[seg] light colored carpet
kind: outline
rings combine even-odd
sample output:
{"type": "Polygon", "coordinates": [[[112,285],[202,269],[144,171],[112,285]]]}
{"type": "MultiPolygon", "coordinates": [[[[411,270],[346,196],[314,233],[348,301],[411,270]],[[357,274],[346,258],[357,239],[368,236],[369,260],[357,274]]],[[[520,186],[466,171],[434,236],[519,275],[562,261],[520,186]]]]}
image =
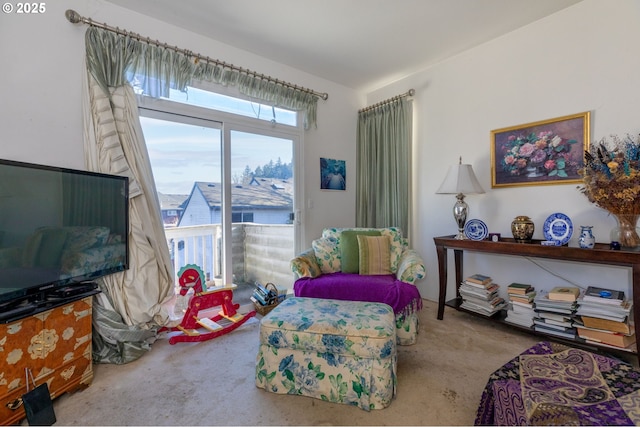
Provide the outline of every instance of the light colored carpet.
{"type": "Polygon", "coordinates": [[[94,382],[87,389],[55,399],[54,406],[58,425],[472,425],[481,394],[489,375],[506,362],[538,341],[536,337],[448,308],[442,321],[436,319],[437,303],[426,301],[421,316],[421,328],[416,346],[399,346],[397,396],[388,408],[369,412],[354,407],[326,402],[302,396],[276,395],[257,388],[254,381],[255,358],[258,347],[259,316],[232,333],[207,342],[169,344],[167,339],[157,340],[150,352],[138,360],[126,365],[94,365],[94,382]]]}

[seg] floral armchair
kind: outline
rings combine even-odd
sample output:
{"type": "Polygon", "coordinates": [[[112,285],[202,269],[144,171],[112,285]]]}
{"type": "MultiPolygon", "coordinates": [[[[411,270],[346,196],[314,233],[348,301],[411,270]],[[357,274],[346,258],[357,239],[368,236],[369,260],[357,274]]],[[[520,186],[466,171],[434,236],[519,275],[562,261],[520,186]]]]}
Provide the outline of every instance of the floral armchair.
{"type": "Polygon", "coordinates": [[[409,247],[399,228],[388,228],[324,228],[321,238],[312,241],[312,247],[302,252],[290,262],[292,270],[298,277],[294,285],[294,292],[296,296],[386,303],[392,307],[396,316],[397,342],[401,345],[415,344],[418,327],[417,313],[423,305],[418,289],[415,285],[416,281],[424,277],[426,272],[423,260],[417,252],[409,247]]]}

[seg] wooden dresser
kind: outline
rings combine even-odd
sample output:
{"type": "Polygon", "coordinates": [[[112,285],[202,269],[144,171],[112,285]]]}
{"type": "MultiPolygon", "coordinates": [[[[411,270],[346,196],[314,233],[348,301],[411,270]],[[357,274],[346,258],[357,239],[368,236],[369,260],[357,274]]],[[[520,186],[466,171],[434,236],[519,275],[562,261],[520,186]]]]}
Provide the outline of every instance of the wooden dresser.
{"type": "Polygon", "coordinates": [[[31,369],[37,386],[47,381],[52,398],[59,396],[65,392],[88,386],[93,379],[92,360],[92,296],[87,296],[9,323],[0,324],[0,424],[5,425],[14,424],[26,417],[20,398],[26,392],[25,375],[25,368],[31,369]]]}

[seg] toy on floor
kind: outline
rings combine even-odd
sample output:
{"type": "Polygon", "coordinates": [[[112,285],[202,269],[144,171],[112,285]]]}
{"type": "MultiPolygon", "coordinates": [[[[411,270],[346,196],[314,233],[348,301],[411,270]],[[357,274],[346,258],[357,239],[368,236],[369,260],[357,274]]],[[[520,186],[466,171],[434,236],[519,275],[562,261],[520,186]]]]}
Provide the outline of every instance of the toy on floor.
{"type": "Polygon", "coordinates": [[[169,337],[169,343],[174,344],[178,342],[197,342],[212,339],[228,333],[236,329],[256,314],[255,310],[245,314],[238,313],[239,304],[233,304],[233,292],[231,287],[215,288],[211,290],[207,290],[203,272],[196,264],[187,264],[179,272],[180,295],[185,296],[190,289],[194,289],[194,294],[189,301],[187,309],[179,326],[163,328],[161,330],[181,331],[182,333],[169,337]],[[201,310],[205,310],[220,305],[222,309],[216,316],[200,318],[199,314],[201,310]],[[203,327],[208,332],[202,332],[203,327]]]}

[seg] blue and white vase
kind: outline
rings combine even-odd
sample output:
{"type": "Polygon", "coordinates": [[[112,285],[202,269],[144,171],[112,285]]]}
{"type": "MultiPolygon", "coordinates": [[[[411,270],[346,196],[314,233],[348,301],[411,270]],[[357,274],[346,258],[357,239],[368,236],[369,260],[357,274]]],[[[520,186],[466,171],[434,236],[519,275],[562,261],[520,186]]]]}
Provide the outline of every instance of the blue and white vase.
{"type": "Polygon", "coordinates": [[[593,226],[581,226],[581,231],[579,239],[579,244],[580,248],[589,249],[593,248],[595,244],[595,238],[593,235],[592,230],[593,226]]]}

